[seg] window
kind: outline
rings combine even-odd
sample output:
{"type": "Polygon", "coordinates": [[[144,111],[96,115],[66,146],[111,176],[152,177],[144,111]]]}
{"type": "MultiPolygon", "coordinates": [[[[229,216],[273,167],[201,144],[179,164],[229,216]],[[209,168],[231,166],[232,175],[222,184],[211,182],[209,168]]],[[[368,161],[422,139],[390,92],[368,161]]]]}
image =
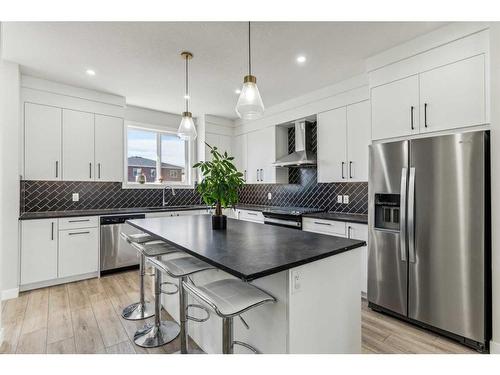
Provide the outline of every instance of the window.
{"type": "Polygon", "coordinates": [[[128,126],[127,131],[127,182],[132,184],[137,182],[139,175],[144,174],[146,180],[146,184],[158,184],[165,183],[169,184],[190,185],[190,175],[188,166],[190,165],[189,148],[189,142],[180,139],[175,133],[128,126]]]}

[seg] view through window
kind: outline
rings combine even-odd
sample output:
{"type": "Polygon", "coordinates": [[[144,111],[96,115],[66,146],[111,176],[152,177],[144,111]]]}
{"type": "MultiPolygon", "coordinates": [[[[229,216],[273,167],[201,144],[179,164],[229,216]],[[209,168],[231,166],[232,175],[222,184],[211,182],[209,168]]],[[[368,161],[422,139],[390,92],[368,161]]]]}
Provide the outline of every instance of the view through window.
{"type": "Polygon", "coordinates": [[[186,167],[189,162],[187,148],[187,142],[181,139],[174,133],[163,132],[130,127],[127,128],[127,168],[128,182],[135,183],[144,178],[147,183],[159,183],[188,184],[187,178],[186,167]]]}

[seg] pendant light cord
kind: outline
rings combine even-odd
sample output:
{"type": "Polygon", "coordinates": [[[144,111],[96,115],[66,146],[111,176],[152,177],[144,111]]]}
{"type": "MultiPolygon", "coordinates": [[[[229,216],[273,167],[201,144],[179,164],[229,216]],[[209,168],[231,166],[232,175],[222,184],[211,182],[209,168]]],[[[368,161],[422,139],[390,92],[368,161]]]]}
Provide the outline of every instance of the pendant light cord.
{"type": "Polygon", "coordinates": [[[186,96],[185,98],[186,102],[186,112],[189,112],[188,108],[189,96],[189,91],[188,87],[189,82],[188,77],[188,61],[189,59],[187,55],[185,56],[186,62],[185,66],[186,76],[186,82],[185,80],[186,90],[185,88],[186,96]]]}
{"type": "Polygon", "coordinates": [[[251,75],[251,35],[250,20],[248,23],[248,49],[249,67],[249,75],[251,75]]]}

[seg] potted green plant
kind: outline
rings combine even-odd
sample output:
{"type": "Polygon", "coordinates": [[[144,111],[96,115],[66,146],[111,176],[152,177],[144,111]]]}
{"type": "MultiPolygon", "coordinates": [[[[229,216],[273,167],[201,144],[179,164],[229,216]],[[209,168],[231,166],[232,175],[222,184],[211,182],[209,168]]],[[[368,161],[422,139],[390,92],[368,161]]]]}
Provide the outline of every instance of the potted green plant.
{"type": "Polygon", "coordinates": [[[233,163],[234,157],[228,155],[227,152],[222,153],[218,151],[217,147],[206,144],[210,149],[212,160],[196,163],[192,168],[199,168],[203,176],[202,181],[197,185],[197,190],[206,204],[215,207],[215,212],[212,216],[212,229],[226,229],[227,221],[227,217],[222,214],[222,208],[233,207],[238,203],[238,190],[244,183],[243,174],[237,170],[233,163]]]}

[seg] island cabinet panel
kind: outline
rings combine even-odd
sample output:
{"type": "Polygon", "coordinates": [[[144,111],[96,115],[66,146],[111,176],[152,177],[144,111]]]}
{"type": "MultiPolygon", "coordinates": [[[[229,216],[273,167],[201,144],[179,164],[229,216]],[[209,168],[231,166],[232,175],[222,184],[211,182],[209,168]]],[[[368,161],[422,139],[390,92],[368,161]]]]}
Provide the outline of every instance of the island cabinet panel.
{"type": "Polygon", "coordinates": [[[98,271],[98,228],[81,228],[79,229],[59,231],[59,251],[58,274],[60,278],[93,273],[98,271]]]}
{"type": "MultiPolygon", "coordinates": [[[[288,352],[287,340],[288,334],[288,270],[279,273],[258,279],[250,283],[264,290],[272,295],[277,299],[277,303],[262,305],[242,314],[242,318],[248,323],[249,329],[245,327],[238,317],[234,317],[234,339],[250,344],[263,353],[283,354],[288,352]]],[[[212,312],[208,321],[200,323],[188,322],[188,334],[206,353],[222,353],[222,319],[212,312]]],[[[225,272],[218,270],[212,270],[199,273],[192,276],[195,283],[201,285],[221,279],[235,278],[225,272]]],[[[179,309],[178,298],[162,295],[162,304],[175,321],[179,322],[179,309]]],[[[190,308],[189,314],[199,318],[203,317],[205,313],[190,308]]],[[[234,352],[240,354],[250,353],[247,349],[235,345],[234,352]]],[[[179,282],[163,274],[163,281],[179,282]]],[[[197,304],[201,303],[188,296],[188,302],[197,304]]],[[[171,254],[170,258],[176,256],[171,254]]]]}
{"type": "Polygon", "coordinates": [[[58,246],[57,223],[57,219],[43,219],[35,220],[23,221],[21,225],[22,236],[21,239],[21,257],[20,261],[21,265],[21,285],[40,282],[57,278],[57,252],[58,246]]]}
{"type": "Polygon", "coordinates": [[[360,253],[359,248],[291,269],[289,273],[289,300],[288,305],[289,327],[289,353],[294,354],[353,353],[361,353],[361,301],[359,293],[361,276],[360,253]]]}

